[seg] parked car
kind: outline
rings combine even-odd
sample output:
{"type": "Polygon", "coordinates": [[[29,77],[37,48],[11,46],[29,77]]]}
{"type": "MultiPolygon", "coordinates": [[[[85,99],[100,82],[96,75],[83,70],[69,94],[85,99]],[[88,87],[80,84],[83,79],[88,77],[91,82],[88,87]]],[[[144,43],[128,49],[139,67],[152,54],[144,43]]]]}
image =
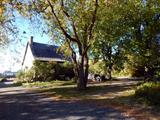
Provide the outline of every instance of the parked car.
{"type": "Polygon", "coordinates": [[[105,81],[105,76],[104,75],[94,74],[90,73],[88,76],[88,79],[93,81],[102,82],[100,81],[105,81]]]}

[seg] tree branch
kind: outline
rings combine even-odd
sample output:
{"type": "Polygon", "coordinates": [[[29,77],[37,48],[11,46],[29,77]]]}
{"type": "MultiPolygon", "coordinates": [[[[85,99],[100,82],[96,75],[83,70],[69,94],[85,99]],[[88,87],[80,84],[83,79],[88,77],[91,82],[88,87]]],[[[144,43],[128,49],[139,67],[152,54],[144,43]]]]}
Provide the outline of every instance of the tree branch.
{"type": "MultiPolygon", "coordinates": [[[[71,41],[69,41],[66,37],[66,40],[70,49],[72,53],[72,59],[75,65],[76,65],[75,68],[76,66],[76,71],[78,71],[78,65],[76,56],[76,52],[74,50],[71,46],[71,41]]],[[[78,74],[78,73],[77,72],[77,74],[78,74]]]]}
{"type": "MultiPolygon", "coordinates": [[[[36,1],[34,0],[32,0],[32,4],[34,5],[37,12],[40,13],[45,11],[48,7],[48,6],[43,7],[39,6],[39,5],[43,4],[40,2],[41,4],[36,3],[36,1]],[[38,8],[41,7],[40,9],[38,8]],[[37,5],[38,5],[38,6],[37,7],[37,5]]],[[[31,5],[31,4],[30,3],[30,5],[31,5]]]]}
{"type": "Polygon", "coordinates": [[[59,19],[54,10],[53,6],[50,1],[51,0],[47,0],[48,3],[51,9],[51,11],[57,22],[61,30],[65,36],[67,38],[74,42],[77,42],[77,40],[69,35],[62,25],[59,19]]]}
{"type": "Polygon", "coordinates": [[[88,39],[90,40],[92,37],[92,31],[96,20],[96,16],[98,7],[98,0],[95,0],[95,10],[93,12],[92,21],[88,28],[88,39]]]}
{"type": "MultiPolygon", "coordinates": [[[[77,42],[80,41],[78,36],[77,32],[74,21],[73,20],[67,11],[65,10],[64,6],[64,2],[65,1],[61,0],[61,7],[64,14],[69,20],[70,22],[71,20],[71,23],[75,36],[77,40],[77,42]]],[[[80,42],[79,43],[80,45],[80,42]]]]}

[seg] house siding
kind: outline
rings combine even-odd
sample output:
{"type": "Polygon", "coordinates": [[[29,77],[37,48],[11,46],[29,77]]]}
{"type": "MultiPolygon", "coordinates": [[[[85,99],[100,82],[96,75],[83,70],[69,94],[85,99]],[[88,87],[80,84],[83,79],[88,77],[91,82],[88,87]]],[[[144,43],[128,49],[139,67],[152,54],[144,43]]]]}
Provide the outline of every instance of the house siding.
{"type": "Polygon", "coordinates": [[[30,46],[30,44],[27,48],[27,50],[24,61],[22,67],[22,69],[30,69],[32,67],[34,59],[30,46]]]}

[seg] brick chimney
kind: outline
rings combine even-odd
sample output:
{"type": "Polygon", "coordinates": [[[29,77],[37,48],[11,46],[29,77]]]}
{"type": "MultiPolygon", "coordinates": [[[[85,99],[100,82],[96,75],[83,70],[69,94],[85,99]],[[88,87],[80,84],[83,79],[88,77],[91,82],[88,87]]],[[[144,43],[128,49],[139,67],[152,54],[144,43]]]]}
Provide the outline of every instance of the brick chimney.
{"type": "Polygon", "coordinates": [[[32,45],[33,41],[33,36],[31,36],[29,42],[30,45],[32,45]]]}

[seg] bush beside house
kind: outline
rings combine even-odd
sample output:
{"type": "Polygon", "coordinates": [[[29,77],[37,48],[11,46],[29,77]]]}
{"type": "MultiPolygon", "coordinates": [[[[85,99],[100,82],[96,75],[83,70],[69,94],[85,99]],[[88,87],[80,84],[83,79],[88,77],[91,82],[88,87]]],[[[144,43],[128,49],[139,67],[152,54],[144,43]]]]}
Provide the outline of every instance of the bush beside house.
{"type": "Polygon", "coordinates": [[[28,70],[23,71],[19,71],[16,76],[18,80],[26,82],[37,81],[44,81],[57,80],[55,79],[62,80],[68,80],[72,79],[75,75],[73,69],[73,65],[71,63],[67,62],[62,63],[52,62],[48,62],[34,61],[32,68],[28,70]]]}

